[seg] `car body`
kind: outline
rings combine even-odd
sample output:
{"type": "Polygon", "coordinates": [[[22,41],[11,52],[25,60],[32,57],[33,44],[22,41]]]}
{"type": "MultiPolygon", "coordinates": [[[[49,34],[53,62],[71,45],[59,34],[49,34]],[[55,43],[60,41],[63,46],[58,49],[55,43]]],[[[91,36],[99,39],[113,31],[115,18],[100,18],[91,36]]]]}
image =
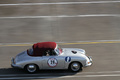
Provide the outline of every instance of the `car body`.
{"type": "Polygon", "coordinates": [[[84,67],[90,66],[92,65],[92,61],[91,57],[87,56],[86,57],[86,53],[84,49],[70,48],[61,48],[54,42],[41,42],[39,43],[33,44],[32,48],[29,49],[20,53],[14,58],[12,58],[11,62],[11,66],[17,68],[21,68],[26,70],[31,73],[33,73],[39,70],[40,69],[70,69],[72,71],[77,72],[83,69],[81,68],[84,67]]]}

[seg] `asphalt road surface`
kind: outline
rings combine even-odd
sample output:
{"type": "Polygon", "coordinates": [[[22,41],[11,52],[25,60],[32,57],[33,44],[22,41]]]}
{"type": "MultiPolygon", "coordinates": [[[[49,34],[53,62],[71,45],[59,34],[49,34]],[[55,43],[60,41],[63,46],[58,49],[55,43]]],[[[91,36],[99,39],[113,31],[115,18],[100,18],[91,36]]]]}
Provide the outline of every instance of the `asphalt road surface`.
{"type": "Polygon", "coordinates": [[[103,1],[97,0],[89,1],[91,0],[1,0],[0,3],[0,79],[2,80],[13,79],[30,79],[35,80],[35,79],[58,80],[62,79],[67,80],[80,80],[78,79],[85,80],[114,80],[119,80],[120,78],[120,60],[119,62],[120,56],[120,1],[118,0],[107,0],[103,1]],[[83,68],[83,72],[73,73],[66,70],[46,71],[39,71],[38,73],[34,74],[29,74],[23,71],[24,70],[15,69],[11,68],[10,63],[11,57],[13,57],[19,53],[31,47],[32,44],[38,42],[42,42],[45,41],[54,41],[58,43],[61,47],[66,48],[80,48],[85,49],[88,55],[92,56],[93,61],[93,65],[91,67],[83,68]]]}

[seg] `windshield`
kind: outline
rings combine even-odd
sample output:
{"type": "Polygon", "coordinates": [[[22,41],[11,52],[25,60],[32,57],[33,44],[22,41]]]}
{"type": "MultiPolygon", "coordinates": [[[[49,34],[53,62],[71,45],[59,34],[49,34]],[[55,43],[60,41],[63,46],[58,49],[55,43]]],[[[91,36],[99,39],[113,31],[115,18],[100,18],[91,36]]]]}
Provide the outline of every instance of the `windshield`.
{"type": "Polygon", "coordinates": [[[29,55],[31,55],[32,57],[33,53],[33,48],[31,48],[27,50],[29,55]]]}
{"type": "Polygon", "coordinates": [[[59,55],[62,53],[62,49],[58,46],[57,47],[55,50],[56,54],[59,55]]]}

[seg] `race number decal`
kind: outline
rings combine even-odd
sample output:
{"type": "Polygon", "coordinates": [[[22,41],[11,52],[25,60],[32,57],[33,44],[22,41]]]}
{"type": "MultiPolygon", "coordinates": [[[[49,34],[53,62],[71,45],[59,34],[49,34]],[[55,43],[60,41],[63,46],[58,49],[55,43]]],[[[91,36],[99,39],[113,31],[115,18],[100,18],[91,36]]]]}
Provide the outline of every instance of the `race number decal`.
{"type": "Polygon", "coordinates": [[[56,67],[58,63],[58,62],[56,58],[49,58],[47,63],[49,63],[47,64],[51,67],[56,67]]]}

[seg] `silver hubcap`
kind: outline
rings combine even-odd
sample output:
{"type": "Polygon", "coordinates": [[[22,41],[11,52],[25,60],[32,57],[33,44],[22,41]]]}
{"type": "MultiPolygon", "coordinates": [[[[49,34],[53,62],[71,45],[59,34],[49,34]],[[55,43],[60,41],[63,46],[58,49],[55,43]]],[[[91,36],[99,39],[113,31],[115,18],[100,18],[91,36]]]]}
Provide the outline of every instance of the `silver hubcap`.
{"type": "Polygon", "coordinates": [[[28,64],[27,69],[30,73],[31,71],[31,73],[36,71],[36,66],[33,64],[29,65],[28,64]]]}
{"type": "Polygon", "coordinates": [[[77,71],[81,68],[80,67],[79,63],[72,63],[71,67],[72,71],[77,71]]]}

